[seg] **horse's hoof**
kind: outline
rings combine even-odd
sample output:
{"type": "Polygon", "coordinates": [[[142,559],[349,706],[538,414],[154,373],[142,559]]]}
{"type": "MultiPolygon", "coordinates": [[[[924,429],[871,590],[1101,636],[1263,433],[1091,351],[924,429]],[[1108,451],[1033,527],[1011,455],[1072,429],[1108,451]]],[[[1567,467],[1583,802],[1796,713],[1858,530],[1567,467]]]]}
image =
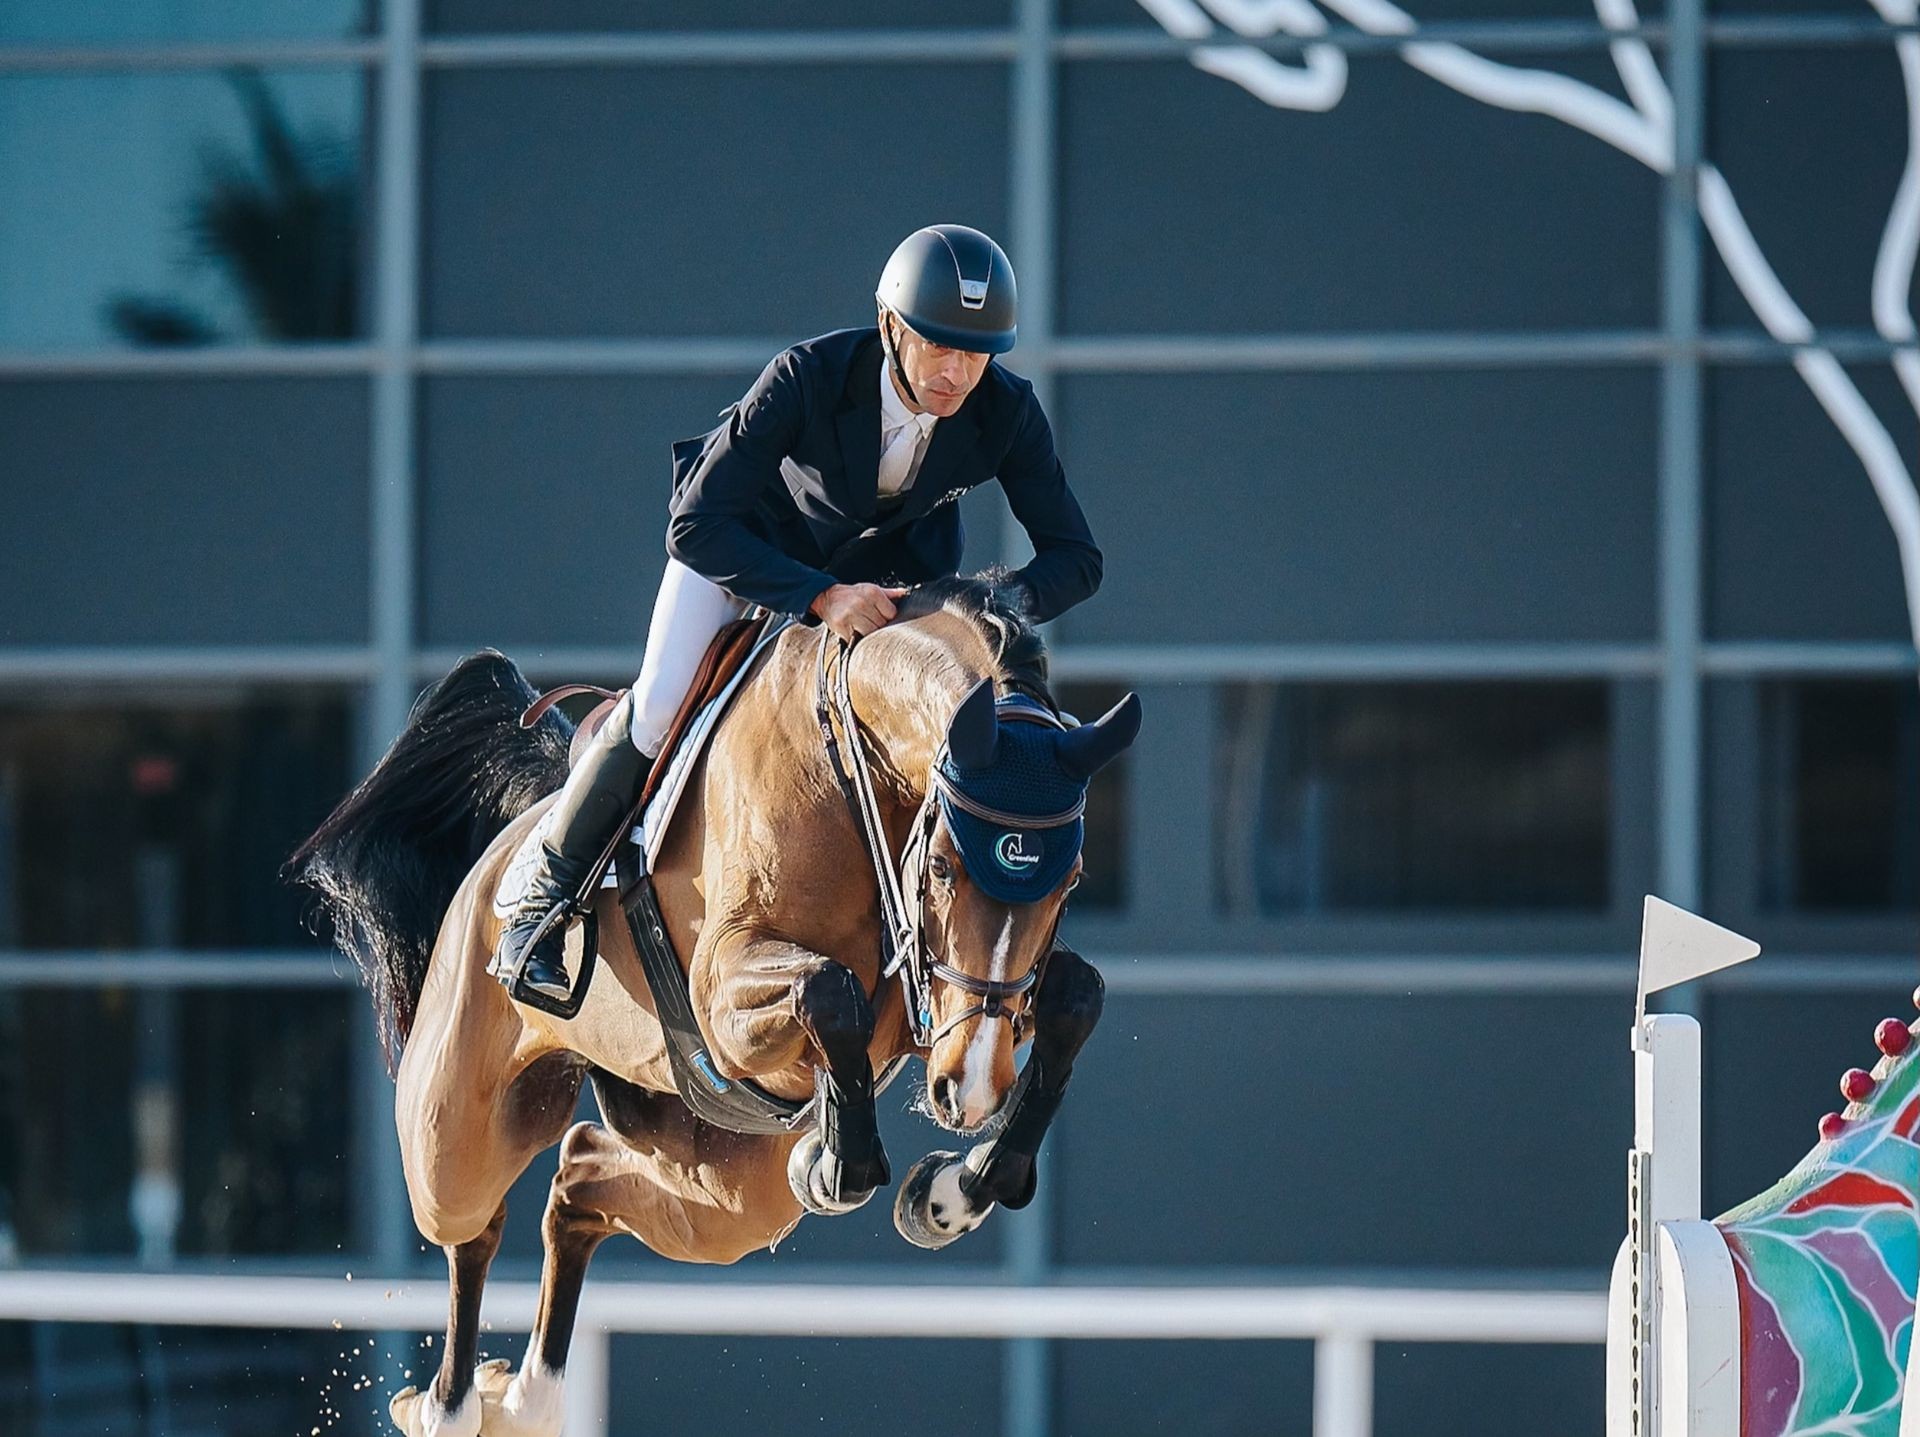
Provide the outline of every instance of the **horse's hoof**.
{"type": "Polygon", "coordinates": [[[474,1386],[483,1404],[482,1437],[559,1437],[564,1421],[563,1385],[560,1374],[546,1369],[530,1357],[518,1373],[508,1359],[493,1359],[475,1368],[474,1386]]]}
{"type": "Polygon", "coordinates": [[[481,1437],[482,1404],[477,1392],[470,1391],[460,1405],[451,1412],[444,1411],[433,1399],[431,1393],[408,1387],[395,1394],[389,1405],[389,1415],[397,1430],[407,1437],[481,1437]]]}
{"type": "Polygon", "coordinates": [[[898,1232],[911,1244],[929,1250],[938,1250],[977,1227],[992,1210],[992,1205],[977,1210],[969,1203],[959,1184],[965,1161],[957,1152],[940,1151],[928,1154],[915,1163],[903,1181],[894,1205],[894,1223],[898,1232]]]}
{"type": "Polygon", "coordinates": [[[839,1170],[838,1160],[826,1148],[818,1129],[806,1133],[790,1154],[787,1166],[788,1185],[806,1212],[816,1215],[840,1215],[855,1210],[869,1201],[877,1184],[856,1190],[857,1196],[842,1198],[836,1194],[845,1187],[846,1173],[839,1170]],[[840,1172],[840,1181],[835,1180],[834,1172],[840,1172]]]}

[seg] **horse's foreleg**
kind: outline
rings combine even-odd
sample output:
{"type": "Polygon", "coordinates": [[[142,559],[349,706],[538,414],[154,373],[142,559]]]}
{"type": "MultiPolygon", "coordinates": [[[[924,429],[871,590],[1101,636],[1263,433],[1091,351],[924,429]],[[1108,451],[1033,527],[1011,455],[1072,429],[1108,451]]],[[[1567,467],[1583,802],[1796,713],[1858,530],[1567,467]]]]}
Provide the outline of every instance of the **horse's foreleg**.
{"type": "Polygon", "coordinates": [[[869,1051],[877,1018],[859,979],[842,964],[828,960],[792,984],[793,1012],[824,1063],[816,1069],[817,1126],[790,1154],[787,1177],[795,1195],[810,1212],[839,1213],[858,1207],[892,1179],[878,1130],[874,1078],[869,1051]]]}
{"type": "Polygon", "coordinates": [[[390,1405],[391,1419],[409,1437],[478,1437],[482,1430],[482,1403],[474,1388],[474,1365],[478,1344],[482,1293],[490,1265],[500,1245],[506,1213],[504,1202],[479,1237],[445,1248],[450,1276],[449,1321],[439,1369],[428,1394],[409,1387],[394,1396],[390,1405]]]}
{"type": "Polygon", "coordinates": [[[1064,1097],[1075,1060],[1099,1021],[1104,1003],[1104,984],[1095,966],[1057,941],[1034,1000],[1034,1043],[1011,1096],[1007,1119],[993,1138],[977,1145],[963,1157],[951,1152],[933,1153],[916,1163],[903,1182],[895,1207],[895,1227],[912,1243],[927,1248],[940,1248],[977,1226],[996,1204],[1017,1210],[1030,1203],[1037,1184],[1037,1161],[1040,1147],[1064,1097]]]}
{"type": "Polygon", "coordinates": [[[875,1011],[859,978],[843,964],[777,937],[750,937],[720,946],[696,959],[696,996],[703,1000],[715,1059],[728,1077],[760,1077],[806,1065],[814,1067],[819,1121],[792,1151],[787,1171],[791,1191],[809,1213],[832,1214],[856,1209],[892,1177],[878,1131],[870,1050],[876,1025],[875,1011]]]}

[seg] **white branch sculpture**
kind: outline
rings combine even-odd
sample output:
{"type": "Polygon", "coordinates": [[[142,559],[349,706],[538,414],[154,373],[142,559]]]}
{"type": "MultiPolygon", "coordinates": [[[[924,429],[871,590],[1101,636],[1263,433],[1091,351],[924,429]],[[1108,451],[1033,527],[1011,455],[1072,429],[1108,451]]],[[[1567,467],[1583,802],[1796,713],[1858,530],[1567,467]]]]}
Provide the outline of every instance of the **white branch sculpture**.
{"type": "MultiPolygon", "coordinates": [[[[1832,353],[1817,346],[1815,328],[1773,271],[1718,167],[1704,161],[1697,168],[1696,198],[1703,224],[1743,296],[1771,338],[1804,348],[1793,358],[1794,367],[1863,465],[1897,541],[1912,640],[1920,649],[1920,492],[1888,430],[1832,353]]],[[[1593,135],[1665,176],[1675,168],[1674,110],[1671,92],[1646,43],[1630,34],[1639,24],[1634,0],[1593,0],[1603,26],[1622,33],[1608,47],[1631,104],[1561,73],[1499,63],[1454,44],[1408,40],[1396,48],[1406,63],[1460,93],[1495,107],[1544,114],[1593,135]]],[[[1908,154],[1879,248],[1873,277],[1872,312],[1877,333],[1896,345],[1892,365],[1915,412],[1920,415],[1920,353],[1909,297],[1920,240],[1920,36],[1900,35],[1893,40],[1903,76],[1908,116],[1908,154]]],[[[1240,85],[1269,105],[1300,110],[1329,111],[1344,95],[1347,71],[1344,55],[1332,45],[1306,45],[1300,66],[1291,66],[1254,45],[1209,44],[1193,50],[1195,66],[1240,85]]],[[[1216,34],[1215,20],[1241,38],[1263,38],[1282,32],[1305,38],[1326,35],[1329,25],[1310,0],[1138,0],[1172,36],[1198,41],[1216,34]]],[[[1320,0],[1325,6],[1368,35],[1412,37],[1419,27],[1413,16],[1388,0],[1320,0]]],[[[1888,23],[1914,25],[1920,0],[1870,0],[1888,23]]]]}

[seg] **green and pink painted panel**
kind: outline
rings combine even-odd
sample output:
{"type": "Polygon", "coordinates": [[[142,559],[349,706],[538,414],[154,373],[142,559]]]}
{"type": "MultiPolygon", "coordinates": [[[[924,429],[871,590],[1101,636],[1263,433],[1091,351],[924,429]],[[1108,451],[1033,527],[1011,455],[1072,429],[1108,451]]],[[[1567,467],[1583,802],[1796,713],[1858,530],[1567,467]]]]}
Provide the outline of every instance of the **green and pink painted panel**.
{"type": "Polygon", "coordinates": [[[1874,1035],[1882,1056],[1872,1072],[1851,1069],[1840,1082],[1848,1107],[1821,1120],[1821,1142],[1773,1188],[1715,1220],[1730,1248],[1740,1297],[1742,1344],[1742,1437],[1897,1437],[1920,1265],[1920,1051],[1910,1026],[1888,1018],[1874,1035]]]}

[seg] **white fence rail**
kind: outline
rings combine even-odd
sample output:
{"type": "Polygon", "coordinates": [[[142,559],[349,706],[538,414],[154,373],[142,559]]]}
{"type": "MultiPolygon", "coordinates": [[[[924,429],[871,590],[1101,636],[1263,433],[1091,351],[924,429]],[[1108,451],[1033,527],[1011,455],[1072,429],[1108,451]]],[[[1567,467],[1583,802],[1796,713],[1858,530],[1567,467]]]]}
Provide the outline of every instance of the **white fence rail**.
{"type": "MultiPolygon", "coordinates": [[[[1372,1437],[1373,1346],[1381,1342],[1600,1344],[1605,1338],[1605,1294],[1600,1291],[1528,1291],[1353,1287],[1231,1287],[753,1284],[728,1282],[624,1281],[590,1283],[584,1292],[567,1373],[567,1437],[603,1437],[607,1430],[609,1337],[614,1333],[780,1336],[1115,1339],[1308,1340],[1315,1342],[1313,1437],[1372,1437]]],[[[21,1270],[0,1273],[0,1320],[155,1323],[262,1328],[341,1328],[361,1331],[441,1329],[447,1290],[438,1282],[21,1270]]],[[[538,1289],[532,1283],[501,1281],[486,1289],[483,1319],[495,1331],[527,1331],[533,1319],[538,1289]]]]}

